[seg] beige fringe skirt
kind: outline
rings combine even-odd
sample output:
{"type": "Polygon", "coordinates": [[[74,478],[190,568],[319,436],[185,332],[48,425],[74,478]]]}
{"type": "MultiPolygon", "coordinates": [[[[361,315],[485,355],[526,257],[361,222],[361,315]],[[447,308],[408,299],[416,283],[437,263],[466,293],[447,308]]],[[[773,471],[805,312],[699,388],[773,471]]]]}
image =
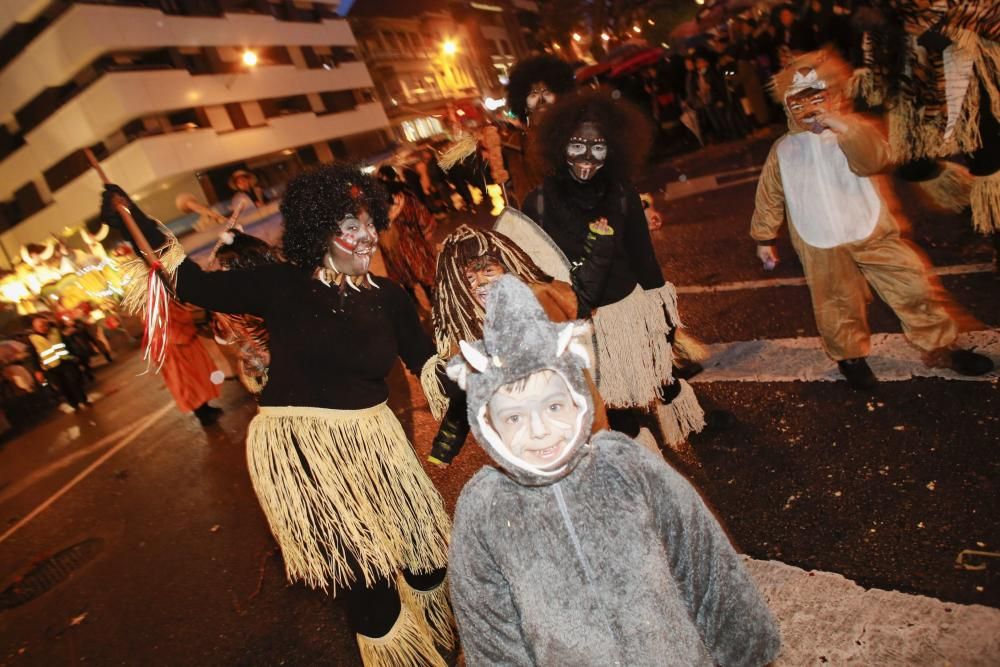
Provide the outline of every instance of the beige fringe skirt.
{"type": "Polygon", "coordinates": [[[271,529],[281,549],[288,579],[324,589],[350,585],[355,577],[349,559],[356,561],[367,584],[380,577],[392,580],[401,569],[425,574],[446,565],[450,524],[441,497],[420,464],[398,420],[385,403],[367,409],[343,410],[303,407],[261,407],[248,428],[247,459],[252,482],[271,529]]]}
{"type": "Polygon", "coordinates": [[[660,397],[660,387],[672,381],[673,352],[667,337],[673,325],[681,326],[677,308],[677,297],[673,284],[667,283],[663,287],[645,291],[639,286],[627,297],[618,302],[598,309],[593,317],[596,346],[596,380],[599,391],[608,406],[614,408],[645,407],[660,397]]]}
{"type": "MultiPolygon", "coordinates": [[[[661,386],[673,383],[673,349],[667,337],[672,327],[682,327],[677,307],[677,294],[672,284],[667,284],[651,291],[637,286],[629,296],[614,304],[599,308],[594,317],[595,342],[597,366],[596,371],[598,389],[607,406],[615,408],[649,407],[653,405],[665,445],[675,447],[684,442],[692,432],[699,432],[705,427],[704,414],[690,385],[682,380],[680,393],[668,404],[662,404],[661,386]]],[[[682,338],[685,342],[684,350],[691,349],[693,357],[697,341],[690,338],[682,338]]]]}

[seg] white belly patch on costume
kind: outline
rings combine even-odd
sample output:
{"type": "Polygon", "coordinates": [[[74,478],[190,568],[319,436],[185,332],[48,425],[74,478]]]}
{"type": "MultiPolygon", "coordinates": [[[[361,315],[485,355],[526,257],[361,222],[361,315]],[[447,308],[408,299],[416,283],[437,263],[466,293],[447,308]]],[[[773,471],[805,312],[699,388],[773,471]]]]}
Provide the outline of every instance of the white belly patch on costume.
{"type": "Polygon", "coordinates": [[[870,178],[859,176],[852,171],[834,133],[828,130],[819,135],[808,132],[786,135],[778,145],[777,154],[789,220],[802,239],[809,245],[820,248],[829,248],[865,239],[871,234],[877,223],[882,204],[870,178]]]}

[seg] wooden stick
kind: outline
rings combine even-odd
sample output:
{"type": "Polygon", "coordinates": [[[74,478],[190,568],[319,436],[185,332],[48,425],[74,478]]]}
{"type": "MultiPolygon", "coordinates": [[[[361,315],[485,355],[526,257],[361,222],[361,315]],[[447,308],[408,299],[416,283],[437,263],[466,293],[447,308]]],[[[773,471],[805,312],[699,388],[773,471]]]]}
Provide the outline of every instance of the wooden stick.
{"type": "MultiPolygon", "coordinates": [[[[158,257],[132,216],[124,199],[117,195],[114,200],[115,207],[125,224],[132,238],[146,262],[152,266],[158,263],[158,257]]],[[[84,152],[91,166],[98,174],[105,185],[110,184],[109,179],[90,148],[85,148],[84,152]]]]}

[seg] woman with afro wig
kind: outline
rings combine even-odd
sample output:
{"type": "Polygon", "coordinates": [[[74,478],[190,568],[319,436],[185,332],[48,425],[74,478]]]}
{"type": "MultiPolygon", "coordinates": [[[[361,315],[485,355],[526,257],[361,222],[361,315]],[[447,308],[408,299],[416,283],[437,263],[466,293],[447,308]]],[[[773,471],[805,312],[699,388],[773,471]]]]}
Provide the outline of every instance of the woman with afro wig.
{"type": "Polygon", "coordinates": [[[259,398],[259,410],[248,428],[247,457],[251,479],[271,529],[281,549],[288,579],[333,592],[342,588],[365,666],[444,665],[440,652],[454,648],[453,622],[444,579],[450,522],[439,494],[422,468],[398,420],[386,404],[388,391],[385,379],[398,356],[415,375],[434,357],[435,347],[421,327],[414,304],[400,285],[368,274],[368,264],[377,247],[378,231],[386,227],[389,198],[378,181],[350,165],[334,164],[307,171],[289,183],[280,207],[284,220],[282,251],[286,261],[263,262],[253,267],[207,272],[185,257],[168,231],[141,211],[118,186],[107,186],[101,215],[112,224],[123,226],[113,203],[122,197],[152,246],[160,249],[162,269],[175,277],[177,298],[217,312],[261,317],[267,329],[270,353],[267,381],[259,398]]]}
{"type": "Polygon", "coordinates": [[[665,280],[655,255],[642,204],[631,180],[643,166],[652,131],[640,111],[630,104],[601,93],[587,93],[560,99],[545,115],[536,135],[535,156],[545,177],[542,185],[527,195],[523,209],[565,254],[572,267],[570,276],[578,295],[586,295],[593,317],[598,360],[598,388],[607,405],[611,427],[635,437],[642,421],[639,411],[652,410],[656,415],[665,444],[679,447],[691,432],[700,431],[705,425],[704,414],[689,384],[673,377],[674,345],[680,325],[675,288],[665,280]],[[596,257],[603,257],[603,274],[595,278],[592,265],[596,257]],[[578,285],[586,275],[588,286],[578,285]]]}
{"type": "Polygon", "coordinates": [[[533,130],[543,116],[544,112],[561,97],[572,93],[575,88],[573,68],[566,62],[552,55],[544,54],[531,57],[517,63],[510,72],[506,98],[509,108],[520,121],[520,126],[506,133],[502,149],[506,168],[511,177],[511,181],[507,188],[509,194],[517,203],[523,201],[524,196],[541,182],[541,175],[534,169],[529,156],[533,130]]]}

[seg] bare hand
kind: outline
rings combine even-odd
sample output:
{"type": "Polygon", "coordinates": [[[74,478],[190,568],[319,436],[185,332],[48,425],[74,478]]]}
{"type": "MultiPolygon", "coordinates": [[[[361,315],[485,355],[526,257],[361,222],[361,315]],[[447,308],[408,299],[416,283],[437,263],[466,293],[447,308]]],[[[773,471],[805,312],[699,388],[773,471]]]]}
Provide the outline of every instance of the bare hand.
{"type": "Polygon", "coordinates": [[[842,134],[848,131],[849,128],[842,116],[832,113],[822,113],[817,118],[818,123],[830,129],[837,134],[842,134]]]}
{"type": "Polygon", "coordinates": [[[775,246],[771,245],[758,245],[756,251],[758,257],[766,270],[771,270],[778,264],[779,260],[775,246]]]}

